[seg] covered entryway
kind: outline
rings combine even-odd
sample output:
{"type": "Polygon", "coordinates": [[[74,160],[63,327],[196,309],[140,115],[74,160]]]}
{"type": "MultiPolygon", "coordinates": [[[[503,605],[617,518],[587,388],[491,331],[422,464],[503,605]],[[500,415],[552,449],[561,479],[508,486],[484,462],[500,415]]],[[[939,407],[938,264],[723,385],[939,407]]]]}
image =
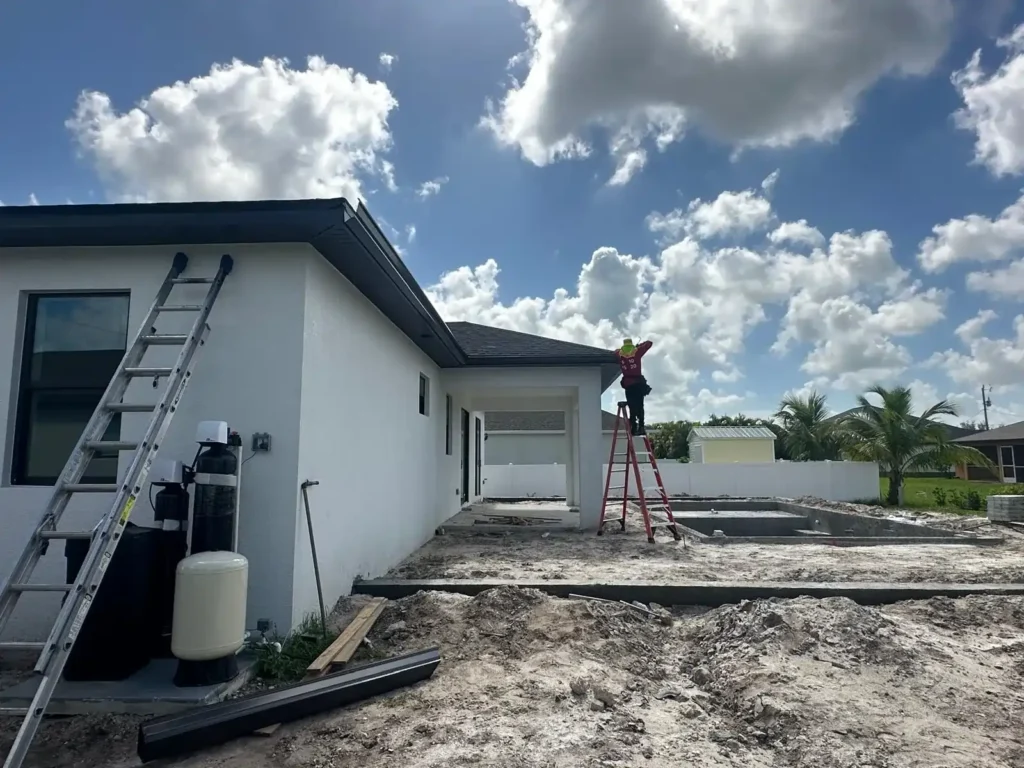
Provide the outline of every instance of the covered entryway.
{"type": "MultiPolygon", "coordinates": [[[[603,488],[602,466],[607,457],[602,455],[602,428],[601,397],[604,387],[602,371],[599,367],[502,367],[498,369],[461,369],[447,372],[446,385],[466,408],[473,413],[495,411],[562,411],[565,416],[566,461],[565,466],[565,507],[579,512],[579,527],[586,529],[597,528],[603,488]]],[[[474,427],[477,496],[488,497],[487,488],[482,478],[482,459],[486,446],[479,417],[474,417],[474,427]]]]}

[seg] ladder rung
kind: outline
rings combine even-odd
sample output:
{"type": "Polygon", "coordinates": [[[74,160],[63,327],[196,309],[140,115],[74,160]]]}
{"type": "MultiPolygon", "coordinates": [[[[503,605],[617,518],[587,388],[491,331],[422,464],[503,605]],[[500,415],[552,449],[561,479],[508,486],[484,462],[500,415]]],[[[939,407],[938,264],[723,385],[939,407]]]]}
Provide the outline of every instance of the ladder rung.
{"type": "Polygon", "coordinates": [[[85,446],[95,451],[110,452],[136,450],[138,447],[138,443],[134,441],[87,441],[85,446]]]}
{"type": "Polygon", "coordinates": [[[0,642],[0,650],[19,651],[42,651],[45,647],[45,643],[40,641],[28,642],[10,641],[0,642]]]}
{"type": "Polygon", "coordinates": [[[64,531],[46,530],[39,533],[40,538],[47,539],[64,540],[80,539],[90,540],[94,535],[92,531],[64,531]]]}
{"type": "Polygon", "coordinates": [[[129,376],[136,377],[165,377],[170,376],[174,372],[174,368],[152,367],[129,367],[124,369],[124,373],[129,376]]]}
{"type": "Polygon", "coordinates": [[[203,309],[202,305],[164,305],[156,308],[158,312],[197,312],[203,309]]]}
{"type": "Polygon", "coordinates": [[[170,279],[171,283],[176,285],[185,284],[212,284],[215,278],[203,277],[179,277],[170,279]]]}
{"type": "Polygon", "coordinates": [[[99,484],[77,483],[63,485],[63,489],[69,493],[109,493],[116,492],[120,487],[116,484],[99,484]]]}
{"type": "Polygon", "coordinates": [[[151,345],[177,345],[184,344],[188,339],[188,335],[182,334],[157,334],[153,335],[146,335],[140,338],[145,343],[151,345]]]}
{"type": "Polygon", "coordinates": [[[137,413],[152,412],[157,406],[153,404],[127,403],[113,403],[106,406],[107,410],[117,413],[137,413]]]}
{"type": "Polygon", "coordinates": [[[22,716],[27,715],[29,711],[27,708],[17,707],[0,707],[0,716],[22,716]]]}
{"type": "Polygon", "coordinates": [[[64,584],[51,584],[29,583],[11,583],[7,586],[13,591],[20,592],[66,592],[72,589],[74,585],[64,584]]]}

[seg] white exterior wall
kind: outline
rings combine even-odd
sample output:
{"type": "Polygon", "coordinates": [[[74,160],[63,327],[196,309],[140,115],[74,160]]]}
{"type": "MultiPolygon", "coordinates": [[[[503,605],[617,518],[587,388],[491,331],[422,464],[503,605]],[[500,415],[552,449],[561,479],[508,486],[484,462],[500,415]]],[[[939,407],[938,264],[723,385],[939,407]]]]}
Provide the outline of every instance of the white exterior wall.
{"type": "MultiPolygon", "coordinates": [[[[7,250],[0,255],[0,343],[0,405],[0,434],[6,438],[0,444],[0,576],[4,576],[22,550],[49,496],[50,488],[9,485],[21,342],[20,292],[130,290],[129,342],[141,324],[177,249],[190,254],[189,276],[213,275],[222,253],[231,253],[236,262],[210,318],[211,333],[161,451],[161,457],[192,461],[195,425],[203,419],[225,420],[241,434],[248,458],[242,474],[239,550],[250,560],[248,627],[267,617],[283,632],[318,604],[300,483],[307,478],[321,482],[308,490],[327,609],[349,589],[353,576],[378,576],[427,541],[437,525],[460,510],[461,470],[460,409],[469,405],[454,392],[451,456],[445,456],[445,394],[450,391],[443,372],[309,245],[156,248],[7,250]],[[430,377],[430,416],[418,414],[419,372],[430,377]],[[272,434],[272,452],[253,456],[248,450],[254,431],[272,434]]],[[[4,639],[37,639],[46,634],[60,598],[31,593],[22,598],[4,639]]],[[[72,500],[61,529],[89,529],[102,514],[110,496],[81,494],[72,500]]],[[[64,581],[64,546],[55,542],[36,573],[36,580],[64,581]]],[[[147,414],[125,414],[122,419],[122,439],[139,437],[147,424],[147,414]]],[[[157,327],[161,333],[185,332],[194,314],[171,314],[157,327]]],[[[199,303],[207,285],[175,287],[172,303],[199,303]]],[[[149,381],[131,386],[125,401],[150,402],[155,398],[149,381]]],[[[473,426],[482,413],[470,414],[470,501],[475,500],[473,426]]],[[[157,365],[178,353],[176,346],[148,351],[145,363],[157,365]]],[[[138,525],[153,524],[149,503],[138,503],[131,520],[138,525]]],[[[119,469],[127,471],[127,453],[119,469]]]]}
{"type": "MultiPolygon", "coordinates": [[[[567,463],[568,445],[565,431],[523,431],[493,431],[488,433],[486,460],[489,465],[528,465],[563,464],[567,463]]],[[[611,451],[612,432],[604,431],[602,435],[602,454],[606,462],[611,451]]]]}
{"type": "MultiPolygon", "coordinates": [[[[737,464],[694,464],[661,460],[658,465],[669,495],[685,494],[696,496],[771,496],[789,498],[812,496],[835,501],[860,501],[877,499],[879,495],[878,464],[859,462],[788,462],[737,464]]],[[[491,498],[512,497],[561,497],[565,495],[565,470],[562,465],[490,465],[486,466],[487,494],[491,498]]],[[[606,463],[602,468],[603,473],[608,472],[606,463]]]]}
{"type": "MultiPolygon", "coordinates": [[[[303,298],[307,282],[301,264],[310,248],[301,245],[181,247],[190,256],[188,275],[213,276],[222,253],[231,253],[236,262],[210,318],[211,331],[207,345],[200,352],[193,378],[170,427],[160,456],[190,462],[195,453],[194,431],[199,420],[224,420],[240,433],[248,449],[253,431],[272,433],[272,451],[247,461],[243,472],[239,550],[250,560],[248,624],[263,616],[286,626],[291,616],[291,583],[299,438],[300,372],[302,368],[303,298]]],[[[129,341],[141,324],[178,247],[141,248],[7,249],[0,254],[0,505],[0,574],[5,577],[26,543],[52,490],[47,487],[10,486],[10,471],[21,345],[21,291],[130,290],[129,341]]],[[[59,596],[30,593],[22,597],[9,626],[10,639],[39,639],[46,633],[59,604],[59,596]]],[[[73,499],[60,527],[67,530],[90,529],[112,497],[82,493],[73,499]]],[[[55,541],[35,574],[36,580],[62,581],[65,572],[64,545],[55,541]]],[[[148,422],[149,414],[125,414],[122,420],[122,439],[138,439],[148,422]]],[[[191,313],[173,313],[160,320],[160,333],[184,332],[195,316],[191,313]]],[[[208,286],[176,286],[170,298],[175,303],[199,303],[208,286]]],[[[154,402],[154,390],[147,380],[131,386],[125,401],[154,402]]],[[[151,350],[146,357],[147,365],[174,358],[180,350],[170,347],[151,350]]],[[[139,501],[131,522],[150,525],[154,516],[148,502],[139,501]]],[[[127,454],[122,454],[121,472],[127,471],[127,454]]]]}
{"type": "MultiPolygon", "coordinates": [[[[312,252],[305,261],[306,294],[301,387],[301,425],[298,481],[317,480],[319,485],[308,489],[321,578],[328,612],[339,595],[347,594],[354,577],[378,577],[428,540],[437,526],[460,510],[460,410],[466,402],[456,397],[453,404],[452,456],[445,456],[446,376],[421,350],[319,255],[312,252]],[[419,374],[430,378],[428,416],[418,413],[419,374]]],[[[304,614],[318,610],[316,587],[306,520],[297,482],[290,491],[296,526],[294,588],[291,619],[297,623],[304,614]]],[[[479,413],[470,418],[470,500],[473,501],[473,420],[479,413]]]]}

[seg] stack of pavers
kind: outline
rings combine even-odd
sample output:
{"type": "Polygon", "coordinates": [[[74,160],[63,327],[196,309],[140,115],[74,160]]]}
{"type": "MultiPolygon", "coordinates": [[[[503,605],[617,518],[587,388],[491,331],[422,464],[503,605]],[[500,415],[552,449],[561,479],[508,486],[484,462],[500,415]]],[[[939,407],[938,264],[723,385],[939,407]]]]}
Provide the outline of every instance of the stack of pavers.
{"type": "Polygon", "coordinates": [[[987,517],[990,521],[999,522],[1024,522],[1024,495],[989,495],[987,499],[987,517]]]}

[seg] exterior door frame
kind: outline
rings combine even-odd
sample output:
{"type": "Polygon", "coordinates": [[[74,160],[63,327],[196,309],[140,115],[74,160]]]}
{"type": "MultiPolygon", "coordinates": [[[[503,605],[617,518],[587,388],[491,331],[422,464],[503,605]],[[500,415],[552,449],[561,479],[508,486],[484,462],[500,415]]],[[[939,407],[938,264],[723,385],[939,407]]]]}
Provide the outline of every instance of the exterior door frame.
{"type": "Polygon", "coordinates": [[[1015,458],[1015,447],[1011,445],[1003,445],[998,448],[1001,468],[1001,478],[1004,483],[1016,483],[1015,458]],[[1007,462],[1007,458],[1005,452],[1009,452],[1009,462],[1007,462]]]}
{"type": "Polygon", "coordinates": [[[475,421],[474,437],[475,445],[474,470],[474,493],[476,497],[482,496],[482,459],[483,449],[482,426],[482,420],[476,416],[475,421]]]}
{"type": "Polygon", "coordinates": [[[463,504],[468,503],[469,499],[470,468],[469,464],[470,452],[470,414],[466,409],[461,409],[461,501],[463,504]]]}

